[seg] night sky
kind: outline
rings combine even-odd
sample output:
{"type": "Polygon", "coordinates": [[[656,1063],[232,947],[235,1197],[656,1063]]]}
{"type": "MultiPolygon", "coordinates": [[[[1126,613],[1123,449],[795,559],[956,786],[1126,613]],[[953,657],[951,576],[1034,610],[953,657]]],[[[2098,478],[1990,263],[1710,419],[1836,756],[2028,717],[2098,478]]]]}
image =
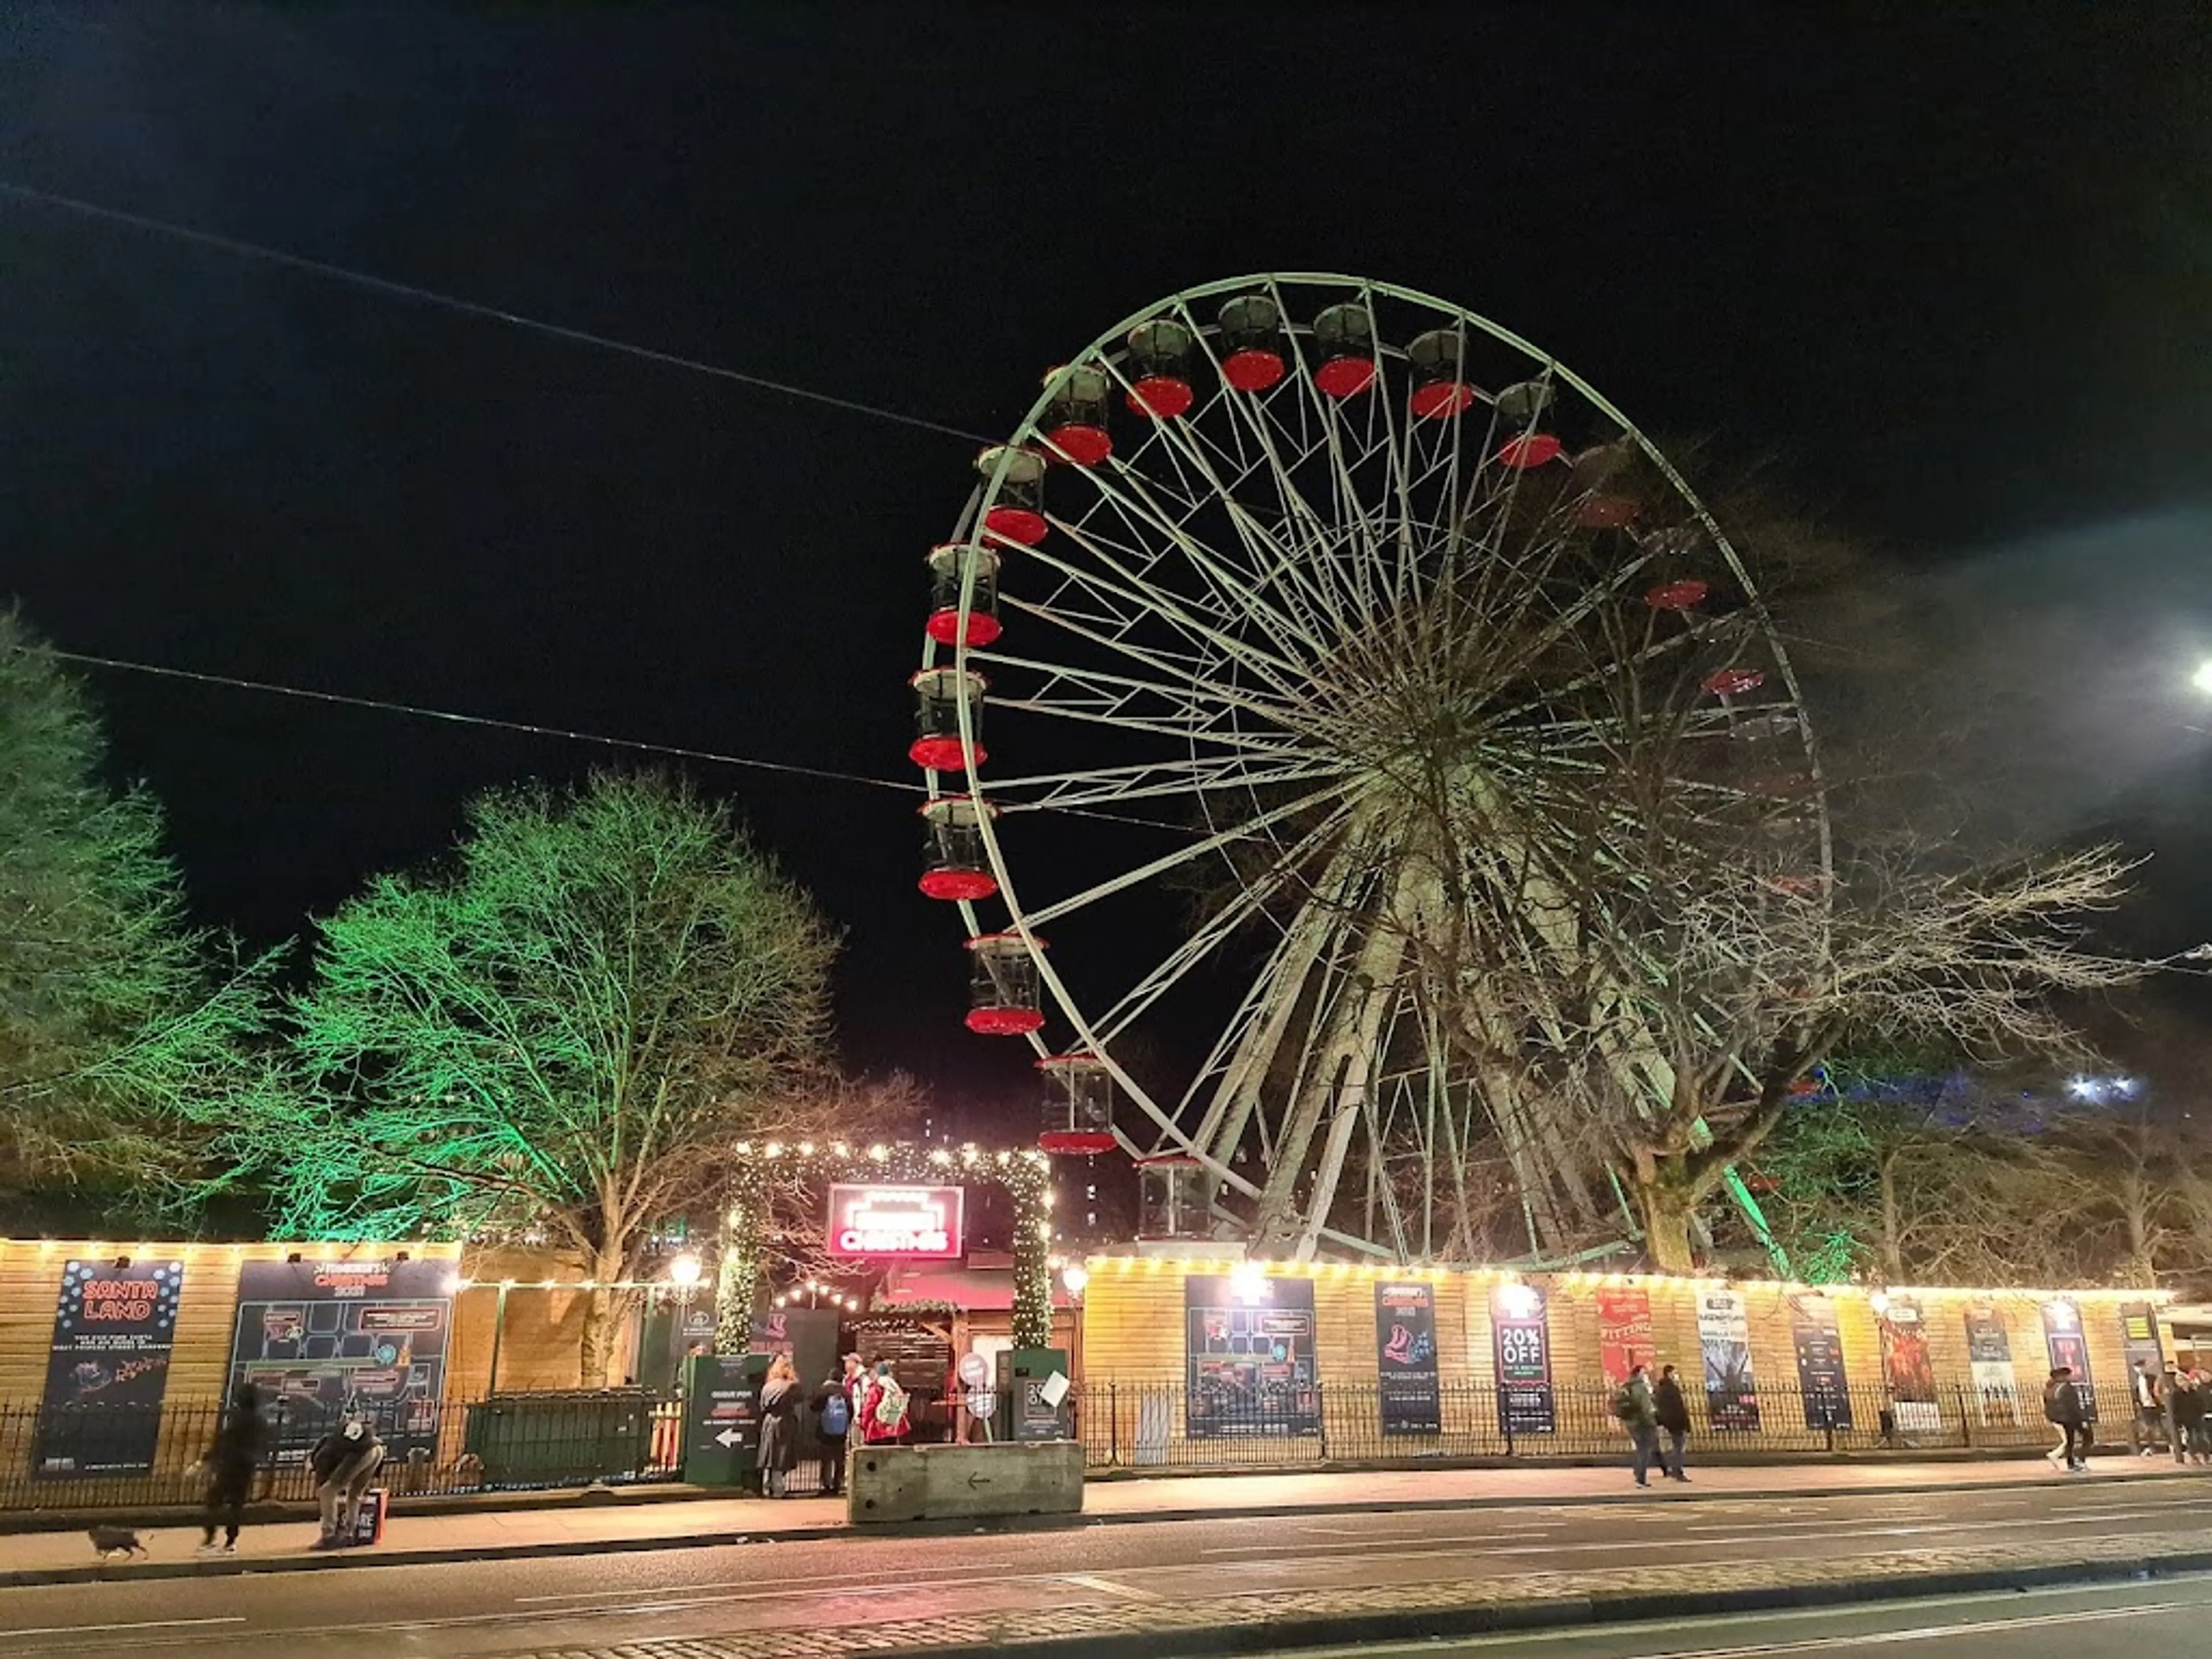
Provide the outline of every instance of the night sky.
{"type": "MultiPolygon", "coordinates": [[[[1929,698],[1996,698],[1992,760],[2062,835],[2116,831],[2154,854],[2142,948],[2173,951],[2212,935],[2212,706],[2185,684],[2212,632],[2212,15],[2192,4],[1304,7],[583,7],[18,4],[0,15],[0,180],[160,218],[983,434],[1008,429],[1045,371],[1121,316],[1181,287],[1247,270],[1346,270],[1439,293],[1553,349],[1655,434],[1711,435],[1878,545],[1929,698]]],[[[908,675],[918,657],[924,555],[961,507],[973,446],[0,195],[0,587],[65,649],[907,781],[908,675]]],[[[526,775],[573,777],[613,757],[590,747],[98,671],[120,775],[147,778],[166,803],[198,912],[261,943],[296,934],[371,872],[438,855],[472,791],[526,775]]],[[[857,1065],[906,1066],[979,1101],[1012,1092],[1028,1057],[966,1036],[957,922],[915,894],[913,803],[883,790],[697,765],[849,933],[838,994],[845,1049],[857,1065]]]]}

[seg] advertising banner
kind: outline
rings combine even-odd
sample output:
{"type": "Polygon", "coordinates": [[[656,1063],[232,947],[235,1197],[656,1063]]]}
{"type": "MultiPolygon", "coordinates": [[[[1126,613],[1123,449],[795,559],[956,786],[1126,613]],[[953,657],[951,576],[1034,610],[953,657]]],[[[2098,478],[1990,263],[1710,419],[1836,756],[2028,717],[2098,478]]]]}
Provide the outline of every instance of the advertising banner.
{"type": "Polygon", "coordinates": [[[282,1402],[282,1425],[275,1460],[280,1464],[297,1464],[326,1430],[354,1414],[373,1425],[395,1462],[418,1449],[435,1455],[452,1310],[450,1261],[247,1261],[240,1268],[230,1382],[255,1382],[266,1402],[282,1402]]]}
{"type": "Polygon", "coordinates": [[[1378,1349],[1378,1395],[1382,1431],[1385,1436],[1437,1434],[1441,1431],[1441,1407],[1435,1313],[1435,1286],[1429,1282],[1378,1281],[1374,1288],[1378,1349]]]}
{"type": "Polygon", "coordinates": [[[2099,1420],[2093,1370],[2078,1305],[2066,1298],[2055,1298],[2044,1304],[2041,1312],[2047,1354],[2051,1368],[2067,1367],[2072,1370],[2072,1379],[2083,1407],[2086,1422],[2094,1424],[2099,1420]]]}
{"type": "Polygon", "coordinates": [[[1556,1432],[1555,1399],[1551,1374],[1547,1299],[1541,1289],[1523,1283],[1498,1285],[1492,1297],[1493,1343],[1500,1430],[1509,1437],[1556,1432]]]}
{"type": "Polygon", "coordinates": [[[1814,1295],[1792,1298],[1792,1333],[1805,1423],[1808,1429],[1851,1428],[1853,1418],[1836,1308],[1826,1297],[1814,1295]]]}
{"type": "Polygon", "coordinates": [[[184,1272],[181,1261],[163,1261],[127,1266],[71,1260],[66,1263],[58,1299],[33,1468],[43,1478],[149,1474],[154,1467],[184,1272]]]}
{"type": "Polygon", "coordinates": [[[1939,1401],[1923,1309],[1915,1297],[1893,1295],[1881,1318],[1881,1341],[1886,1382],[1897,1427],[1906,1433],[1939,1431],[1942,1426],[1939,1401]]]}
{"type": "Polygon", "coordinates": [[[875,1185],[836,1183],[830,1188],[826,1240],[827,1254],[835,1259],[918,1261],[957,1260],[963,1256],[963,1189],[958,1186],[875,1185]]]}
{"type": "Polygon", "coordinates": [[[2130,1373],[2134,1372],[2138,1360],[2148,1360],[2154,1374],[2162,1369],[2164,1359],[2162,1346],[2152,1306],[2147,1301],[2118,1304],[2124,1354],[2130,1373]]]}
{"type": "Polygon", "coordinates": [[[1600,1287],[1596,1295],[1601,1364],[1604,1379],[1610,1389],[1624,1385],[1636,1363],[1650,1364],[1655,1352],[1652,1317],[1648,1293],[1641,1288],[1600,1287]]]}
{"type": "Polygon", "coordinates": [[[1311,1279],[1199,1275],[1186,1279],[1187,1431],[1191,1438],[1318,1437],[1321,1429],[1315,1337],[1314,1286],[1311,1279]]]}
{"type": "Polygon", "coordinates": [[[1741,1292],[1730,1291],[1701,1291],[1698,1297],[1699,1340],[1709,1424],[1716,1431],[1758,1431],[1761,1424],[1745,1303],[1741,1292]]]}
{"type": "Polygon", "coordinates": [[[1969,1364],[1979,1421],[1988,1426],[2016,1426],[2023,1421],[2010,1350],[2008,1333],[2002,1310],[1991,1301],[1969,1303],[1965,1316],[1969,1364]]]}

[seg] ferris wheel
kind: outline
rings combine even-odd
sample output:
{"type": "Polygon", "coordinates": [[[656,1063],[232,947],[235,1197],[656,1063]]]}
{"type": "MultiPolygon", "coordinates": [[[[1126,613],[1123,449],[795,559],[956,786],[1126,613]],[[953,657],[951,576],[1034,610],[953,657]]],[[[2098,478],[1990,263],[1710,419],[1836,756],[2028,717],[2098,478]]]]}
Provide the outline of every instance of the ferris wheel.
{"type": "Polygon", "coordinates": [[[1661,452],[1591,386],[1529,343],[1467,310],[1395,285],[1334,274],[1272,274],[1206,283],[1126,317],[1052,371],[1020,425],[975,460],[980,477],[949,538],[927,554],[932,586],[910,757],[928,775],[922,891],[959,907],[971,968],[971,1030],[1028,1039],[1050,1085],[1047,1150],[1090,1152],[1118,1144],[1198,1172],[1213,1224],[1270,1254],[1446,1261],[1498,1249],[1499,1213],[1538,1255],[1619,1229],[1625,1206],[1574,1112],[1589,1090],[1663,1099],[1671,1077],[1655,1047],[1613,1036],[1594,1063],[1565,1066],[1565,984],[1589,988],[1595,939],[1615,976],[1638,971],[1632,913],[1652,822],[1800,902],[1826,902],[1830,852],[1814,750],[1790,664],[1735,548],[1661,452]]]}

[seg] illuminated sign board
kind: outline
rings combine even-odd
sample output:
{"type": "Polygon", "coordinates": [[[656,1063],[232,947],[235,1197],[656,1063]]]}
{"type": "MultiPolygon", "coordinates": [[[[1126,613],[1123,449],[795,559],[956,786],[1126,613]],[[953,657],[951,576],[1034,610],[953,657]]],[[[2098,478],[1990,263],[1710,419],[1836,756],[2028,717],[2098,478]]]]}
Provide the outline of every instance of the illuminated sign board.
{"type": "Polygon", "coordinates": [[[828,1254],[836,1258],[886,1258],[905,1260],[951,1260],[963,1255],[963,1189],[958,1187],[836,1184],[829,1191],[828,1254]]]}

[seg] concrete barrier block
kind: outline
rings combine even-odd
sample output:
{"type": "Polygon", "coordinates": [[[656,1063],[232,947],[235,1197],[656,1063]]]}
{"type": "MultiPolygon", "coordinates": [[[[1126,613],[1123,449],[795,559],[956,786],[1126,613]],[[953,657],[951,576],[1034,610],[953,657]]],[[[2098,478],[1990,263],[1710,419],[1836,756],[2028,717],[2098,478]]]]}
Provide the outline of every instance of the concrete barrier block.
{"type": "Polygon", "coordinates": [[[1083,1504],[1084,1481],[1081,1445],[1073,1441],[974,1445],[862,1446],[853,1452],[848,1476],[848,1516],[856,1525],[943,1519],[1080,1513],[1083,1504]]]}

